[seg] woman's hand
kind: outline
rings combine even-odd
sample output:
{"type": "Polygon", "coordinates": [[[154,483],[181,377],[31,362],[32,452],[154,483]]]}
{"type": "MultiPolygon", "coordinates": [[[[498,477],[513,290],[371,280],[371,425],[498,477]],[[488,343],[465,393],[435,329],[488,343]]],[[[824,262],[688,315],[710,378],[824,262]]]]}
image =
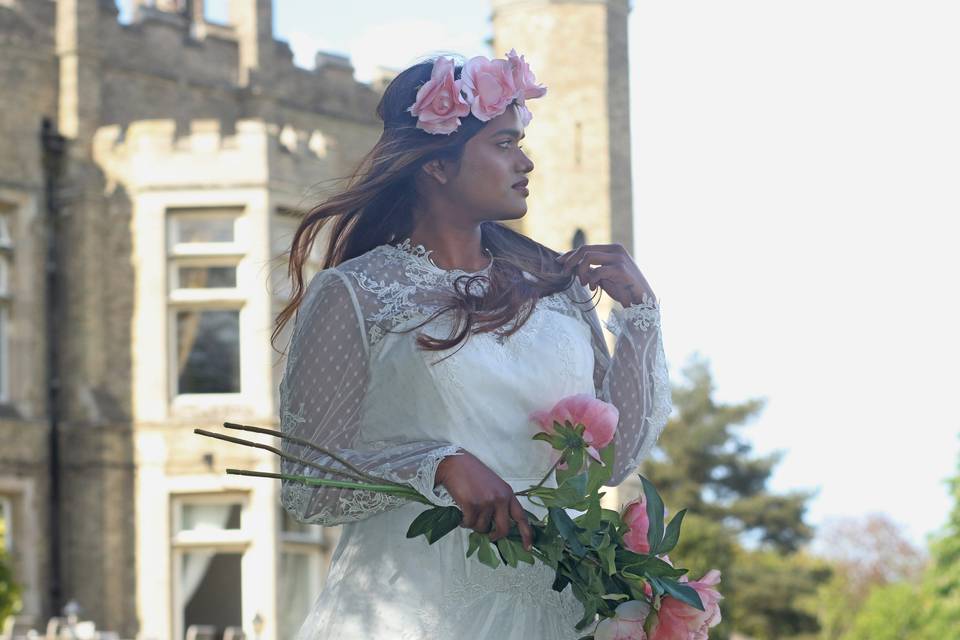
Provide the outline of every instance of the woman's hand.
{"type": "Polygon", "coordinates": [[[482,533],[490,533],[490,540],[495,541],[508,534],[511,518],[516,522],[521,535],[524,548],[529,551],[533,541],[533,532],[526,515],[511,486],[468,451],[461,454],[444,458],[438,466],[435,477],[436,485],[442,484],[464,513],[460,526],[482,533]],[[496,530],[491,533],[493,524],[496,530]]]}
{"type": "Polygon", "coordinates": [[[583,245],[558,257],[557,261],[561,264],[563,273],[567,274],[575,271],[582,284],[594,290],[598,285],[624,307],[641,302],[644,295],[656,300],[651,288],[630,255],[620,243],[602,245],[583,245]],[[592,269],[592,264],[601,265],[592,269]]]}

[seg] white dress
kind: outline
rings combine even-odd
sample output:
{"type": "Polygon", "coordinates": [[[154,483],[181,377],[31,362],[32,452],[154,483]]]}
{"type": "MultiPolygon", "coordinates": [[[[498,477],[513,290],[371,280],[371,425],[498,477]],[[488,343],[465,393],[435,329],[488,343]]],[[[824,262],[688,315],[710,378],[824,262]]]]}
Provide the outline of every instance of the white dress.
{"type": "MultiPolygon", "coordinates": [[[[606,325],[618,339],[610,357],[588,289],[575,281],[567,291],[542,298],[522,330],[503,340],[495,333],[472,334],[465,343],[444,352],[418,350],[415,340],[418,331],[440,339],[450,336],[450,313],[410,333],[389,332],[417,324],[437,309],[437,291],[452,291],[454,279],[468,272],[435,267],[422,245],[411,246],[409,238],[396,246],[387,243],[320,273],[310,281],[296,318],[280,392],[282,430],[333,449],[365,471],[407,483],[438,506],[455,504],[443,486],[434,489],[435,470],[443,457],[468,450],[518,491],[536,483],[551,466],[549,445],[530,438],[538,430],[529,413],[550,408],[564,396],[587,392],[616,405],[620,412],[612,486],[620,485],[652,448],[672,409],[669,377],[663,351],[658,305],[649,303],[614,308],[606,325]]],[[[297,640],[342,639],[393,640],[560,640],[582,636],[574,628],[583,610],[568,588],[562,593],[552,591],[553,571],[541,563],[492,569],[465,555],[470,531],[459,527],[431,546],[423,536],[407,540],[405,531],[424,505],[378,494],[282,483],[282,505],[300,522],[343,526],[324,587],[297,636],[297,640]]],[[[284,441],[284,450],[322,464],[338,466],[322,454],[284,441]]],[[[311,467],[283,461],[283,473],[318,475],[311,467]]],[[[539,515],[543,510],[521,498],[522,506],[539,515]]]]}

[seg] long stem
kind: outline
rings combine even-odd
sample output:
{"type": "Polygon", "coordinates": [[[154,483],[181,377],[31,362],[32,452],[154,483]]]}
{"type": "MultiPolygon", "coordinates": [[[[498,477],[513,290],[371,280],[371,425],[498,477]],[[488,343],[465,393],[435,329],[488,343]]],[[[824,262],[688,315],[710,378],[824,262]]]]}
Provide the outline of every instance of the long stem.
{"type": "Polygon", "coordinates": [[[566,450],[565,450],[558,459],[539,482],[534,486],[522,491],[515,493],[515,495],[527,495],[540,488],[557,468],[565,459],[566,454],[566,450]]]}
{"type": "Polygon", "coordinates": [[[300,482],[310,485],[316,485],[347,489],[365,490],[399,496],[428,505],[433,505],[427,499],[410,487],[405,488],[394,485],[381,485],[343,481],[312,477],[234,469],[227,468],[226,474],[271,478],[300,482]]]}
{"type": "Polygon", "coordinates": [[[357,467],[329,449],[303,439],[278,431],[265,428],[228,422],[223,422],[224,428],[260,433],[269,435],[290,441],[312,449],[332,458],[354,472],[359,475],[375,481],[383,480],[370,475],[357,467]]]}
{"type": "Polygon", "coordinates": [[[312,467],[321,471],[354,479],[360,481],[369,479],[343,470],[336,469],[318,464],[293,455],[287,454],[274,447],[267,445],[212,432],[202,429],[193,429],[197,434],[234,443],[261,449],[269,451],[285,459],[297,462],[312,467]]]}

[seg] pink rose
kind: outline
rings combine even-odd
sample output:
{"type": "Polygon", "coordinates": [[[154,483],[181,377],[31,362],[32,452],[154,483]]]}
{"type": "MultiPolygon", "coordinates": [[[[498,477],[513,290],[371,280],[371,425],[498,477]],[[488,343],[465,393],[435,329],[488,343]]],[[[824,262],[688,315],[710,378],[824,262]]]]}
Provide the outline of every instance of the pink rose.
{"type": "Polygon", "coordinates": [[[614,405],[600,400],[589,394],[584,393],[568,396],[562,399],[550,410],[533,412],[530,417],[540,425],[544,431],[552,432],[554,420],[562,424],[568,420],[572,425],[583,424],[585,428],[583,439],[588,446],[587,451],[596,461],[601,461],[598,450],[607,446],[614,438],[619,418],[619,411],[614,405]]]}
{"type": "Polygon", "coordinates": [[[649,554],[650,546],[648,538],[649,524],[645,497],[641,494],[640,498],[627,504],[622,516],[624,523],[628,525],[629,529],[624,535],[624,545],[631,551],[642,554],[649,554]]]}
{"type": "Polygon", "coordinates": [[[613,618],[605,618],[598,623],[594,633],[594,640],[647,640],[647,636],[644,630],[644,622],[650,611],[650,604],[641,601],[634,600],[621,603],[616,607],[613,618]]]}
{"type": "Polygon", "coordinates": [[[527,126],[532,118],[530,112],[525,105],[525,100],[542,97],[546,94],[547,88],[537,82],[535,77],[524,57],[516,53],[515,49],[511,49],[506,55],[511,68],[514,84],[517,90],[517,101],[523,126],[527,126]]]}
{"type": "Polygon", "coordinates": [[[439,133],[446,134],[452,133],[461,123],[460,118],[470,114],[470,105],[461,97],[462,80],[454,80],[454,64],[451,59],[440,57],[434,64],[430,80],[423,84],[418,91],[415,103],[407,109],[413,116],[418,117],[416,127],[433,134],[439,133]]]}
{"type": "Polygon", "coordinates": [[[498,59],[490,60],[483,56],[476,56],[466,62],[461,73],[462,87],[471,106],[471,111],[476,118],[485,122],[503,113],[510,104],[517,98],[518,93],[509,61],[498,59]]]}
{"type": "Polygon", "coordinates": [[[661,602],[657,620],[651,629],[649,640],[707,640],[709,628],[717,625],[722,620],[718,602],[723,598],[720,593],[711,587],[720,583],[720,570],[712,569],[699,581],[687,582],[685,575],[678,580],[696,590],[706,610],[701,611],[681,601],[671,597],[664,597],[661,602]]]}

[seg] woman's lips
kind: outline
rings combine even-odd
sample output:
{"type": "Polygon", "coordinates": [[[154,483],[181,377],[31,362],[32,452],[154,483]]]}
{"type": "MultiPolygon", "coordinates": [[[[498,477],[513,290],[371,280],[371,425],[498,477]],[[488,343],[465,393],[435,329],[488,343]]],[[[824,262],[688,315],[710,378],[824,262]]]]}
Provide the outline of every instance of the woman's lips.
{"type": "Polygon", "coordinates": [[[522,193],[525,197],[529,195],[529,191],[527,187],[519,185],[512,187],[513,189],[518,191],[522,193]]]}

